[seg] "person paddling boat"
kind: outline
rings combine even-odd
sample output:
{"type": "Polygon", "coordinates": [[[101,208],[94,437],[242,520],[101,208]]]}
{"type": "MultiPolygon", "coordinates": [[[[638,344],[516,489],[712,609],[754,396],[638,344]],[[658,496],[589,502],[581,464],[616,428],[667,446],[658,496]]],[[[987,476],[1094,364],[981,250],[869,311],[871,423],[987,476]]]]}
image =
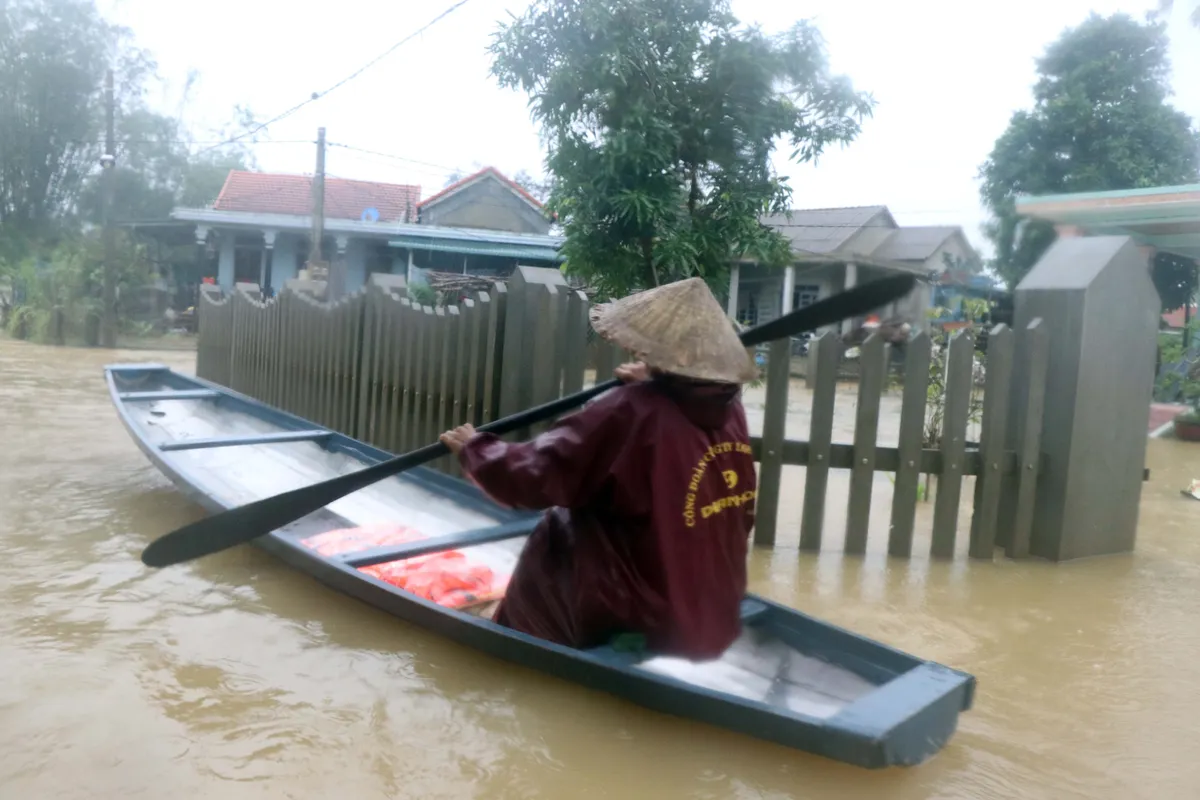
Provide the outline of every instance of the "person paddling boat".
{"type": "Polygon", "coordinates": [[[524,547],[494,620],[513,629],[577,649],[598,646],[625,634],[640,634],[653,652],[699,660],[717,658],[740,634],[739,606],[746,589],[747,540],[753,525],[757,483],[740,386],[756,377],[757,369],[712,293],[702,279],[694,278],[653,289],[592,309],[592,325],[601,337],[637,355],[640,361],[618,367],[616,374],[624,383],[527,443],[508,443],[465,424],[443,434],[441,440],[457,455],[466,475],[495,501],[510,507],[547,511],[524,547]]]}

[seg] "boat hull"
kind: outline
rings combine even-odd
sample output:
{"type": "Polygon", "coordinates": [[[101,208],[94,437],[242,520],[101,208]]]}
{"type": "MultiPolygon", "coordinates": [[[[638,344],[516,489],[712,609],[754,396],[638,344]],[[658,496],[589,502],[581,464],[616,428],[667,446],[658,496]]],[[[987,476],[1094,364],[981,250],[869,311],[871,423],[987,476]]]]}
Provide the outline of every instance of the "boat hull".
{"type": "MultiPolygon", "coordinates": [[[[973,676],[913,656],[751,594],[743,603],[744,643],[717,664],[694,665],[670,659],[638,657],[606,647],[579,651],[531,637],[469,613],[450,609],[365,574],[343,557],[324,557],[303,543],[308,536],[365,522],[367,499],[354,507],[348,499],[256,540],[255,544],[327,585],[407,621],[490,655],[621,697],[653,710],[702,722],[861,767],[912,766],[937,753],[955,733],[959,714],[972,706],[975,684],[973,676]],[[737,683],[724,674],[762,676],[753,660],[763,653],[763,663],[781,653],[774,682],[753,677],[737,683]]],[[[119,417],[143,453],[187,496],[213,514],[256,498],[250,490],[221,477],[224,453],[235,451],[279,459],[279,452],[297,453],[292,463],[315,464],[306,480],[333,477],[338,471],[386,460],[390,454],[219,386],[153,364],[107,366],[106,379],[119,417]],[[218,436],[194,436],[200,429],[218,436]],[[321,459],[342,459],[332,467],[321,459]]],[[[425,468],[388,481],[378,491],[397,516],[417,512],[390,496],[420,490],[459,514],[489,520],[477,529],[447,534],[469,545],[488,531],[529,533],[539,516],[500,508],[469,483],[425,468]]]]}

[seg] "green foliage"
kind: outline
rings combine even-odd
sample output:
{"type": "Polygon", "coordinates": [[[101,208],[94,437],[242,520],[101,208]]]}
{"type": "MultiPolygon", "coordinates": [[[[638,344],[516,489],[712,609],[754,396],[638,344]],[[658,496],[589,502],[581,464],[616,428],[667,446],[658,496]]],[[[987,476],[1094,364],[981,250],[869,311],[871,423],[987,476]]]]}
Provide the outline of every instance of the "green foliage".
{"type": "MultiPolygon", "coordinates": [[[[986,231],[998,252],[992,268],[1013,288],[1056,238],[1052,226],[1043,222],[1018,219],[1014,209],[1015,198],[1023,193],[1034,195],[1128,189],[1195,182],[1197,178],[1200,141],[1189,117],[1170,105],[1168,41],[1162,22],[1139,23],[1124,13],[1102,18],[1094,13],[1081,25],[1065,33],[1039,58],[1033,109],[1016,112],[981,169],[983,201],[994,216],[986,231]]],[[[1173,279],[1166,276],[1160,282],[1169,286],[1173,279]]]]}
{"type": "MultiPolygon", "coordinates": [[[[188,143],[192,136],[177,120],[148,109],[144,100],[156,77],[156,65],[150,55],[133,44],[129,31],[106,22],[89,0],[9,0],[0,4],[0,276],[22,287],[29,311],[14,310],[8,322],[36,335],[53,308],[65,309],[69,323],[86,314],[83,305],[96,304],[100,289],[98,241],[85,231],[103,220],[100,159],[105,147],[104,77],[110,67],[114,73],[116,151],[113,215],[115,222],[164,219],[175,205],[205,205],[214,200],[230,168],[249,168],[254,162],[244,143],[197,153],[188,143]]],[[[122,238],[121,285],[134,292],[148,281],[145,255],[129,240],[122,238]]],[[[254,124],[253,116],[239,107],[232,125],[201,138],[225,138],[254,124]]],[[[176,259],[167,247],[159,256],[160,262],[195,263],[190,243],[176,259]]]]}
{"type": "MultiPolygon", "coordinates": [[[[239,144],[192,155],[187,133],[176,120],[143,108],[135,108],[121,114],[116,121],[119,143],[115,173],[113,216],[116,221],[165,220],[175,205],[199,207],[211,204],[216,198],[230,170],[251,168],[255,161],[246,146],[239,144]]],[[[85,220],[98,224],[102,219],[102,176],[97,170],[86,180],[80,194],[79,210],[85,220]]],[[[239,109],[240,120],[237,127],[247,128],[255,123],[251,115],[239,109]]]]}
{"type": "MultiPolygon", "coordinates": [[[[1155,13],[1156,18],[1164,19],[1168,18],[1174,7],[1173,0],[1159,0],[1159,6],[1155,13]]],[[[1191,0],[1192,6],[1188,14],[1188,19],[1193,26],[1200,28],[1200,1],[1196,0],[1191,0]]]]}
{"type": "MultiPolygon", "coordinates": [[[[50,315],[57,309],[62,313],[68,338],[81,339],[88,317],[100,315],[99,293],[103,268],[103,248],[99,231],[94,229],[88,233],[66,237],[41,254],[25,258],[13,272],[12,280],[23,292],[24,302],[13,310],[8,323],[9,332],[21,337],[48,341],[50,315]]],[[[118,232],[115,241],[118,268],[116,283],[120,312],[128,311],[140,291],[152,283],[154,272],[142,246],[124,232],[118,232]]],[[[127,313],[119,313],[118,320],[122,330],[133,331],[137,324],[127,313]]]]}
{"type": "Polygon", "coordinates": [[[437,305],[437,294],[428,284],[422,283],[414,283],[408,287],[407,292],[408,296],[415,303],[425,306],[433,307],[437,305]]]}
{"type": "Polygon", "coordinates": [[[814,161],[827,147],[853,141],[874,100],[853,90],[847,79],[829,75],[822,39],[815,28],[803,22],[777,37],[740,25],[725,0],[536,0],[529,10],[500,29],[492,43],[492,72],[502,86],[525,91],[549,151],[546,165],[553,182],[549,205],[565,228],[568,269],[604,298],[699,274],[722,293],[732,257],[745,255],[773,265],[790,260],[788,241],[758,221],[763,214],[787,211],[791,188],[773,169],[770,158],[778,140],[790,144],[792,161],[814,161]]]}
{"type": "MultiPolygon", "coordinates": [[[[934,354],[930,361],[926,403],[926,415],[923,442],[923,448],[936,448],[940,446],[944,432],[945,395],[946,391],[946,360],[949,354],[950,335],[943,329],[933,326],[929,332],[934,354]]],[[[979,322],[988,311],[988,301],[976,298],[963,298],[962,307],[967,326],[960,329],[972,336],[977,335],[979,322]]],[[[968,425],[975,425],[982,421],[983,400],[982,387],[975,383],[972,389],[968,409],[968,425]]],[[[928,319],[938,319],[949,315],[949,309],[936,307],[926,311],[928,319]]],[[[976,350],[973,355],[975,369],[986,365],[986,358],[976,350]]]]}

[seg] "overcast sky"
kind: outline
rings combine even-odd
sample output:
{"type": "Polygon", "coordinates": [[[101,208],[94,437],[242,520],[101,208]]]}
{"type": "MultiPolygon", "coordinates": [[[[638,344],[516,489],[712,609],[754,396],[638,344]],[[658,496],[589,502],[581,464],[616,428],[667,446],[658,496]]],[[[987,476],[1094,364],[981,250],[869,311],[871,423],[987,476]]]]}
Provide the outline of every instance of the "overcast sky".
{"type": "MultiPolygon", "coordinates": [[[[961,0],[851,1],[732,0],[737,16],[779,31],[801,17],[813,20],[826,37],[832,67],[877,98],[879,107],[851,146],[829,153],[817,165],[778,164],[792,179],[795,208],[886,204],[902,224],[955,224],[981,247],[977,170],[1013,111],[1029,105],[1035,58],[1066,28],[1080,23],[1091,12],[1126,11],[1140,18],[1157,0],[1008,0],[986,4],[961,0]]],[[[499,21],[524,7],[524,0],[472,0],[344,86],[271,127],[255,150],[262,170],[312,173],[316,127],[325,126],[328,140],[375,153],[330,147],[326,171],[335,176],[419,184],[425,197],[444,186],[448,173],[490,164],[507,173],[542,171],[543,153],[523,95],[499,89],[488,73],[487,44],[499,21]]],[[[151,101],[166,113],[181,113],[193,130],[218,125],[230,118],[233,105],[245,104],[264,120],[333,85],[437,16],[455,1],[357,0],[340,4],[264,0],[100,0],[110,18],[133,29],[138,43],[156,55],[163,81],[151,101]],[[191,69],[200,73],[186,104],[181,103],[182,88],[191,69]]],[[[1183,24],[1187,3],[1181,2],[1171,26],[1177,107],[1200,119],[1200,32],[1183,24]]]]}

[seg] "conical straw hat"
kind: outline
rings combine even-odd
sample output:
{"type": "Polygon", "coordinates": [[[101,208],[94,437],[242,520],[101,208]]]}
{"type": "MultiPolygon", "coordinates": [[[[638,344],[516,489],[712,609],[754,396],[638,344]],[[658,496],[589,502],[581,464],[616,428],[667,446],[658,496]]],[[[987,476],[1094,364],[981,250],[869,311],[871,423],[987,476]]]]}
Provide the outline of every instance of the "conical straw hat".
{"type": "Polygon", "coordinates": [[[636,294],[593,308],[591,312],[592,325],[600,336],[631,352],[650,366],[672,374],[700,380],[739,384],[755,380],[757,369],[734,329],[733,324],[701,278],[690,278],[636,294]]]}

